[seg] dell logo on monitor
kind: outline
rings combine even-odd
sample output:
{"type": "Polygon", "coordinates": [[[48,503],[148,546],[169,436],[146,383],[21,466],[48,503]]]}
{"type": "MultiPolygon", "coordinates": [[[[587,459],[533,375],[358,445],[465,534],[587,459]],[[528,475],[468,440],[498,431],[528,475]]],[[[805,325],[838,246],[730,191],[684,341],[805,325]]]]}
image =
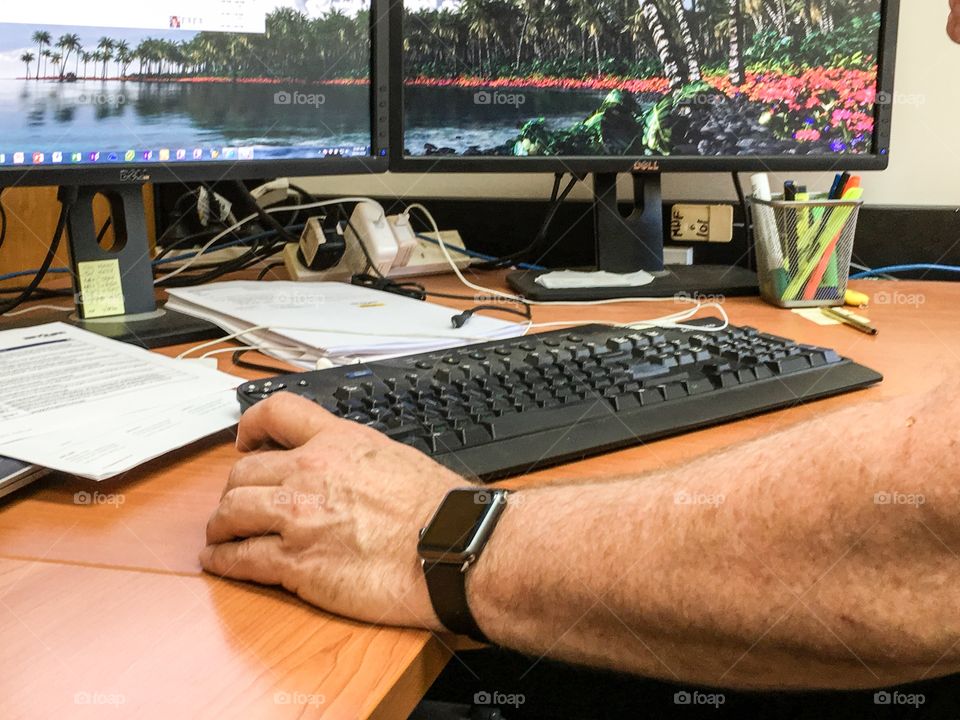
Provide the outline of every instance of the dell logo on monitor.
{"type": "Polygon", "coordinates": [[[659,173],[661,170],[659,161],[641,160],[643,161],[638,161],[633,165],[632,172],[637,173],[659,173]]]}
{"type": "Polygon", "coordinates": [[[137,168],[133,169],[125,169],[120,171],[120,178],[121,182],[129,183],[146,182],[151,179],[148,169],[142,168],[137,168]]]}

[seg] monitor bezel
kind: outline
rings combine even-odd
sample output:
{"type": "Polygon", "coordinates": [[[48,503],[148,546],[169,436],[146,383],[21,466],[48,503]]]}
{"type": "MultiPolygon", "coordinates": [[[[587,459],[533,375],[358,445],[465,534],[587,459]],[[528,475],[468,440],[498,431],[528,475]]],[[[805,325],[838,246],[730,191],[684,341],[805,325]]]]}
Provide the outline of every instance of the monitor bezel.
{"type": "Polygon", "coordinates": [[[390,29],[389,0],[371,0],[371,80],[370,85],[371,155],[362,157],[239,161],[180,161],[164,163],[122,163],[98,165],[10,165],[0,166],[0,187],[142,185],[156,183],[180,183],[251,179],[270,177],[302,177],[359,174],[380,174],[388,171],[390,152],[390,95],[389,91],[390,63],[389,33],[390,29]]]}
{"type": "MultiPolygon", "coordinates": [[[[405,131],[403,27],[403,0],[391,0],[390,15],[391,100],[394,111],[391,115],[390,132],[390,171],[400,173],[448,172],[453,173],[564,173],[691,172],[885,170],[889,163],[893,102],[875,105],[874,151],[869,154],[794,156],[694,157],[690,156],[558,157],[504,157],[410,156],[405,154],[404,141],[405,131]]],[[[882,0],[880,50],[878,61],[878,94],[885,93],[894,98],[896,51],[900,0],[882,0]]]]}

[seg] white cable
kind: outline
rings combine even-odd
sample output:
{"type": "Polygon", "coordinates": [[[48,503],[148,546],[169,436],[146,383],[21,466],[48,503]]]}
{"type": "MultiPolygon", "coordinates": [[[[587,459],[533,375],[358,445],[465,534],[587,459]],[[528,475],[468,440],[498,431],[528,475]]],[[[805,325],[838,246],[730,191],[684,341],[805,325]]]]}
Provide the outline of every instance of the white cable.
{"type": "MultiPolygon", "coordinates": [[[[704,307],[712,306],[718,308],[723,316],[724,323],[722,328],[696,328],[688,326],[671,325],[680,329],[693,329],[716,332],[729,326],[729,316],[718,303],[710,303],[706,305],[697,299],[678,296],[670,298],[627,298],[593,301],[540,302],[530,300],[494,289],[481,286],[470,282],[462,273],[450,254],[443,239],[437,223],[427,208],[419,203],[411,203],[403,213],[409,221],[410,211],[417,210],[424,216],[432,227],[438,244],[447,262],[461,283],[470,289],[504,299],[533,306],[596,306],[638,302],[683,302],[695,305],[693,315],[704,307]]],[[[650,321],[646,324],[654,325],[672,321],[659,318],[650,321]]],[[[689,319],[691,315],[682,319],[689,319]]],[[[604,324],[611,324],[609,320],[604,324]]]]}
{"type": "MultiPolygon", "coordinates": [[[[252,221],[260,217],[259,213],[249,215],[230,226],[210,240],[192,257],[172,271],[154,281],[155,285],[178,275],[190,267],[214,245],[225,237],[252,221]]],[[[305,210],[351,202],[372,204],[383,212],[382,206],[376,201],[370,198],[362,197],[347,197],[334,200],[319,201],[312,203],[289,206],[283,206],[267,208],[264,212],[269,214],[292,211],[305,210]]]]}
{"type": "Polygon", "coordinates": [[[71,312],[74,308],[74,306],[37,305],[13,312],[4,313],[3,317],[13,317],[26,314],[40,310],[50,310],[62,312],[71,312]]]}
{"type": "MultiPolygon", "coordinates": [[[[274,325],[262,325],[249,328],[212,340],[200,344],[186,350],[174,359],[181,360],[194,353],[227,341],[238,339],[247,334],[260,331],[286,331],[319,333],[326,332],[358,336],[383,338],[385,334],[378,332],[367,332],[337,328],[329,329],[319,328],[315,326],[305,327],[274,325]]],[[[450,335],[401,333],[390,333],[387,337],[417,340],[435,340],[454,341],[461,340],[476,342],[489,342],[497,339],[486,336],[474,336],[466,335],[454,337],[450,335]]],[[[511,338],[504,338],[505,342],[511,338]]],[[[288,345],[286,349],[291,349],[288,345]]]]}

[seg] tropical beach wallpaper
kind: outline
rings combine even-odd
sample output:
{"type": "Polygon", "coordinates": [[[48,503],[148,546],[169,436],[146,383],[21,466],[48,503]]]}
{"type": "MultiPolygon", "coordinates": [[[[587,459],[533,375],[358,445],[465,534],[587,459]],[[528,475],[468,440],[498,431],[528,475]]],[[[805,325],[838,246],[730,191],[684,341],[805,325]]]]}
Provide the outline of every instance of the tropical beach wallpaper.
{"type": "Polygon", "coordinates": [[[515,156],[682,155],[753,155],[870,153],[874,131],[881,15],[881,0],[441,0],[437,6],[405,8],[405,148],[407,155],[515,156]]]}
{"type": "Polygon", "coordinates": [[[311,158],[328,155],[368,155],[371,143],[370,92],[370,4],[358,2],[278,0],[267,16],[265,33],[196,32],[178,28],[179,20],[171,15],[171,28],[158,30],[0,23],[0,163],[167,161],[267,158],[311,158]]]}

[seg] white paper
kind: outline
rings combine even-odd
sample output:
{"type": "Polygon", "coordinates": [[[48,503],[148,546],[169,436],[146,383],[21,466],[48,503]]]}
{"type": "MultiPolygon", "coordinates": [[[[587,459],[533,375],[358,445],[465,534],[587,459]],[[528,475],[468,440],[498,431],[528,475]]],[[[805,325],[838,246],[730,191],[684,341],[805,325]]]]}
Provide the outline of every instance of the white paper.
{"type": "Polygon", "coordinates": [[[98,481],[115,476],[214,433],[236,425],[240,416],[240,408],[233,391],[221,391],[198,398],[153,408],[150,412],[135,410],[103,419],[102,423],[83,424],[69,431],[52,431],[2,445],[3,454],[52,469],[98,481]]]}
{"type": "Polygon", "coordinates": [[[9,391],[0,396],[0,454],[39,466],[98,480],[106,479],[237,423],[240,413],[233,389],[243,380],[200,365],[178,361],[60,323],[0,332],[0,377],[9,391]]]}
{"type": "Polygon", "coordinates": [[[231,281],[192,288],[172,289],[169,308],[212,321],[235,332],[253,327],[265,328],[240,339],[249,343],[252,336],[259,343],[289,347],[291,351],[308,353],[301,361],[315,360],[320,357],[377,356],[415,353],[522,335],[525,329],[524,325],[477,315],[464,327],[457,330],[450,321],[457,311],[450,308],[401,296],[342,283],[316,283],[231,281]]]}
{"type": "Polygon", "coordinates": [[[616,274],[603,271],[595,272],[563,271],[557,271],[541,275],[536,278],[536,283],[548,289],[578,289],[601,288],[624,288],[641,287],[651,284],[654,280],[653,275],[644,271],[626,274],[616,274]]]}

